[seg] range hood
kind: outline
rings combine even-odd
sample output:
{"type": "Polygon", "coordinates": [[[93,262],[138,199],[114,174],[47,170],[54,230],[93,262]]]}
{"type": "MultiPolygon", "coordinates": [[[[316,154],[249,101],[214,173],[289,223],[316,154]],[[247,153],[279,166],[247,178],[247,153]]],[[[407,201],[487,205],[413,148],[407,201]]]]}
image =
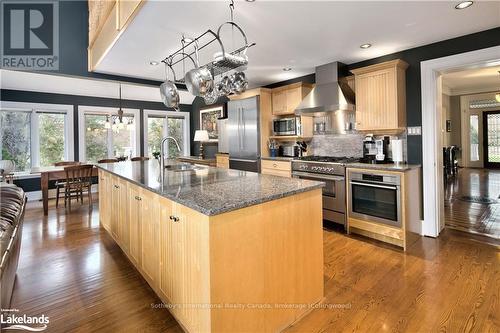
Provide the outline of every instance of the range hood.
{"type": "Polygon", "coordinates": [[[355,111],[354,100],[354,93],[347,83],[346,77],[347,75],[347,66],[339,62],[334,62],[316,67],[316,85],[307,96],[306,96],[295,110],[295,114],[302,115],[319,115],[326,112],[341,111],[355,111]]]}

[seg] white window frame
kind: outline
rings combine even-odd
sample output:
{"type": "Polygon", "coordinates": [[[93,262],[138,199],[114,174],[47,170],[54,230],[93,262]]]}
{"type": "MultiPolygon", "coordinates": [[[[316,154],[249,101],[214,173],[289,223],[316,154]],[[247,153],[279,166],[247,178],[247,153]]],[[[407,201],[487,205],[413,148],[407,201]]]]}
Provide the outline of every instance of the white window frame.
{"type": "Polygon", "coordinates": [[[165,119],[163,135],[168,137],[168,126],[166,126],[166,121],[169,116],[175,118],[184,117],[184,125],[183,134],[184,132],[183,140],[184,144],[183,151],[184,156],[190,156],[190,113],[188,112],[167,111],[157,110],[144,110],[143,115],[144,136],[143,140],[144,144],[144,155],[146,156],[148,152],[148,116],[161,116],[165,119]]]}
{"type": "MultiPolygon", "coordinates": [[[[73,105],[38,103],[20,102],[0,101],[0,109],[3,111],[14,111],[31,113],[30,148],[31,152],[30,161],[31,168],[40,166],[40,153],[39,149],[40,145],[39,138],[39,134],[38,112],[62,113],[66,115],[65,122],[64,133],[65,137],[64,144],[64,159],[68,161],[73,161],[75,157],[74,154],[74,136],[73,105]]],[[[21,173],[26,173],[24,172],[16,172],[16,174],[21,173]]]]}
{"type": "MultiPolygon", "coordinates": [[[[114,107],[104,107],[92,106],[78,105],[78,117],[79,139],[79,161],[86,161],[85,124],[85,114],[89,114],[116,115],[118,108],[114,107]]],[[[135,138],[133,156],[138,156],[140,153],[140,109],[122,108],[125,114],[133,114],[134,118],[135,132],[135,138]]],[[[108,154],[107,158],[113,158],[112,139],[112,130],[108,128],[108,154]]]]}

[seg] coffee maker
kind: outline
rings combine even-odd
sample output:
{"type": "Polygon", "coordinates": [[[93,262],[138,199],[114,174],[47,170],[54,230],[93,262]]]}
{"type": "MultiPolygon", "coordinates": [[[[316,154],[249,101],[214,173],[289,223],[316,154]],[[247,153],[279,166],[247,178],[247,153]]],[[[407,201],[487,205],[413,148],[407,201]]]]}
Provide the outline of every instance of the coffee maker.
{"type": "Polygon", "coordinates": [[[362,162],[365,163],[373,163],[377,154],[376,143],[373,134],[367,134],[364,139],[363,142],[363,157],[362,162]]]}
{"type": "Polygon", "coordinates": [[[377,153],[376,153],[375,157],[376,163],[389,163],[390,161],[388,155],[388,153],[389,149],[388,149],[390,141],[390,137],[388,136],[384,136],[383,139],[379,139],[375,140],[375,145],[377,153]]]}
{"type": "Polygon", "coordinates": [[[389,150],[390,138],[389,136],[385,136],[381,139],[375,139],[373,134],[368,134],[363,141],[363,157],[361,160],[362,163],[368,163],[372,164],[379,163],[391,163],[388,154],[389,150]]]}

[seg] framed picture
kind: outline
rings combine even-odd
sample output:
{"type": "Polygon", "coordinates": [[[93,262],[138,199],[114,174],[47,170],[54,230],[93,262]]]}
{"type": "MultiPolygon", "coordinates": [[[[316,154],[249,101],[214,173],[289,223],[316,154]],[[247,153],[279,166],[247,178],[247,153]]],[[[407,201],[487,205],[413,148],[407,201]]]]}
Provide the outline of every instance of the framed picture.
{"type": "Polygon", "coordinates": [[[214,106],[216,107],[211,106],[211,107],[200,110],[200,129],[208,131],[209,137],[209,142],[218,142],[218,135],[217,120],[219,117],[223,117],[223,106],[214,106]]]}

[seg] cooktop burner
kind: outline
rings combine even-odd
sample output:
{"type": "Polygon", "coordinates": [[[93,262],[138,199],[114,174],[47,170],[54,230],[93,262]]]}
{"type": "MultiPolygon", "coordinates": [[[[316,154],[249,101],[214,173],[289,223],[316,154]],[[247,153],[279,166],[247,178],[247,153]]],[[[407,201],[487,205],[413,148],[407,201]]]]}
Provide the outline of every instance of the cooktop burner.
{"type": "Polygon", "coordinates": [[[330,163],[352,163],[357,162],[361,159],[360,158],[348,157],[341,157],[321,156],[303,156],[305,157],[298,158],[298,160],[303,161],[323,162],[330,163]]]}

